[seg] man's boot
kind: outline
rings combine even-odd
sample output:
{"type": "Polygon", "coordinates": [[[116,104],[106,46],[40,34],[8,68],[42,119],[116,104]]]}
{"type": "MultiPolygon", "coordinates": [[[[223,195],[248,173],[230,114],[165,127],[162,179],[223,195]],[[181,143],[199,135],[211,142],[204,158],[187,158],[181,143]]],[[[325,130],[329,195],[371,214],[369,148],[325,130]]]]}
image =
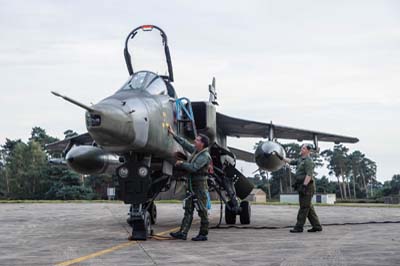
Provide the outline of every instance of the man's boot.
{"type": "Polygon", "coordinates": [[[303,232],[303,228],[295,227],[289,231],[292,233],[302,233],[303,232]]]}
{"type": "Polygon", "coordinates": [[[200,235],[196,235],[198,236],[192,238],[192,241],[207,241],[208,239],[206,235],[198,234],[200,235]]]}
{"type": "Polygon", "coordinates": [[[183,232],[179,231],[177,232],[171,232],[170,235],[171,236],[174,238],[179,239],[186,240],[187,238],[187,234],[183,232]]]}
{"type": "Polygon", "coordinates": [[[314,227],[308,230],[306,231],[309,232],[318,232],[322,231],[322,227],[314,227]]]}

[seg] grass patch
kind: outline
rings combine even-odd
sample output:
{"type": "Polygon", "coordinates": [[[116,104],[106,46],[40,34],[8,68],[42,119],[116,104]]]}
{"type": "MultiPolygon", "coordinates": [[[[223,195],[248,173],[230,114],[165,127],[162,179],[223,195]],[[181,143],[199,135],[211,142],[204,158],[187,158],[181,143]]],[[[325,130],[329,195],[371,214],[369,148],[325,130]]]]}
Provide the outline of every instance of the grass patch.
{"type": "Polygon", "coordinates": [[[173,200],[159,200],[155,201],[156,205],[157,203],[164,204],[177,204],[177,203],[181,204],[182,202],[182,200],[177,200],[171,199],[173,200]]]}
{"type": "Polygon", "coordinates": [[[0,204],[14,204],[18,203],[23,204],[40,204],[47,203],[54,204],[73,203],[122,203],[122,201],[116,200],[0,200],[0,204]]]}
{"type": "MultiPolygon", "coordinates": [[[[119,200],[0,200],[0,204],[61,204],[70,203],[79,204],[96,203],[119,204],[123,204],[123,202],[119,200]]],[[[400,204],[394,204],[372,203],[344,203],[328,204],[314,203],[314,206],[335,207],[362,207],[371,208],[375,207],[392,208],[400,208],[400,204]]],[[[251,202],[252,205],[282,206],[298,206],[298,203],[283,203],[275,201],[270,202],[251,202]]],[[[181,204],[183,200],[159,200],[154,202],[157,204],[181,204]]],[[[218,205],[219,207],[220,202],[219,200],[215,201],[211,201],[213,205],[218,205]]]]}

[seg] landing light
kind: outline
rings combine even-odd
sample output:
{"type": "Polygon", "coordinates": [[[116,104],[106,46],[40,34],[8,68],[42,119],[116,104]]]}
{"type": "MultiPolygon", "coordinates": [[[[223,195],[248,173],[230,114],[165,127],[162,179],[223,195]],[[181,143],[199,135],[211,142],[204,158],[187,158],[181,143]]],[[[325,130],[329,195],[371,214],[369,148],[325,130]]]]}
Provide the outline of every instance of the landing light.
{"type": "Polygon", "coordinates": [[[128,177],[129,173],[129,171],[127,167],[122,167],[118,170],[118,174],[121,178],[125,178],[128,177]]]}
{"type": "Polygon", "coordinates": [[[143,166],[142,166],[138,168],[138,172],[139,176],[144,177],[146,177],[147,176],[149,171],[147,167],[143,166]]]}

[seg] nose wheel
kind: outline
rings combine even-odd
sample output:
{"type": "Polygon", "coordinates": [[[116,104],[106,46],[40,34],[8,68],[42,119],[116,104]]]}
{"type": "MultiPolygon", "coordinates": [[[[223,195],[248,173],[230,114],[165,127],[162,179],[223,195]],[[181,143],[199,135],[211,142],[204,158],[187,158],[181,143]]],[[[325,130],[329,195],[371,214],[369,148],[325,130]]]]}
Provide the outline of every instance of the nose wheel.
{"type": "Polygon", "coordinates": [[[150,221],[151,225],[152,225],[156,224],[157,220],[157,210],[156,206],[154,202],[152,202],[148,209],[149,217],[150,217],[150,221]]]}
{"type": "Polygon", "coordinates": [[[151,215],[146,209],[138,208],[138,206],[132,205],[131,207],[130,216],[127,221],[128,223],[132,228],[132,236],[128,239],[133,240],[146,240],[152,235],[151,222],[151,215]]]}

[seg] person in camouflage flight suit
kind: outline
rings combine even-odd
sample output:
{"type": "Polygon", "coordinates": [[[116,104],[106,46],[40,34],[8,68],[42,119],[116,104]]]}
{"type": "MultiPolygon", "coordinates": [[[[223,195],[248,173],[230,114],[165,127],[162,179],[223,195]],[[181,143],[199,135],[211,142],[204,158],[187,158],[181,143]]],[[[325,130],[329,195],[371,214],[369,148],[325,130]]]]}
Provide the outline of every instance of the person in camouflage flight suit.
{"type": "Polygon", "coordinates": [[[294,187],[298,191],[299,195],[299,202],[300,208],[298,212],[297,218],[297,222],[294,228],[289,232],[294,233],[298,233],[303,232],[303,227],[305,223],[307,218],[313,227],[307,231],[310,232],[317,232],[322,231],[322,227],[320,223],[317,215],[312,204],[312,198],[315,192],[315,186],[313,178],[314,169],[315,165],[310,155],[311,151],[313,148],[311,144],[304,144],[301,148],[300,155],[302,157],[296,160],[284,158],[283,160],[291,165],[296,165],[296,181],[294,187]]]}
{"type": "Polygon", "coordinates": [[[208,191],[207,178],[209,165],[211,161],[211,157],[208,151],[209,141],[207,136],[200,134],[195,138],[194,145],[191,144],[183,138],[176,135],[169,126],[168,131],[174,138],[184,149],[192,154],[187,162],[177,161],[176,165],[188,172],[188,197],[186,198],[184,207],[185,211],[180,230],[177,232],[169,233],[172,237],[185,240],[187,239],[187,234],[192,224],[194,208],[196,208],[201,219],[200,230],[199,234],[191,239],[194,241],[206,241],[207,239],[209,222],[208,217],[207,202],[208,198],[207,195],[208,191]]]}

